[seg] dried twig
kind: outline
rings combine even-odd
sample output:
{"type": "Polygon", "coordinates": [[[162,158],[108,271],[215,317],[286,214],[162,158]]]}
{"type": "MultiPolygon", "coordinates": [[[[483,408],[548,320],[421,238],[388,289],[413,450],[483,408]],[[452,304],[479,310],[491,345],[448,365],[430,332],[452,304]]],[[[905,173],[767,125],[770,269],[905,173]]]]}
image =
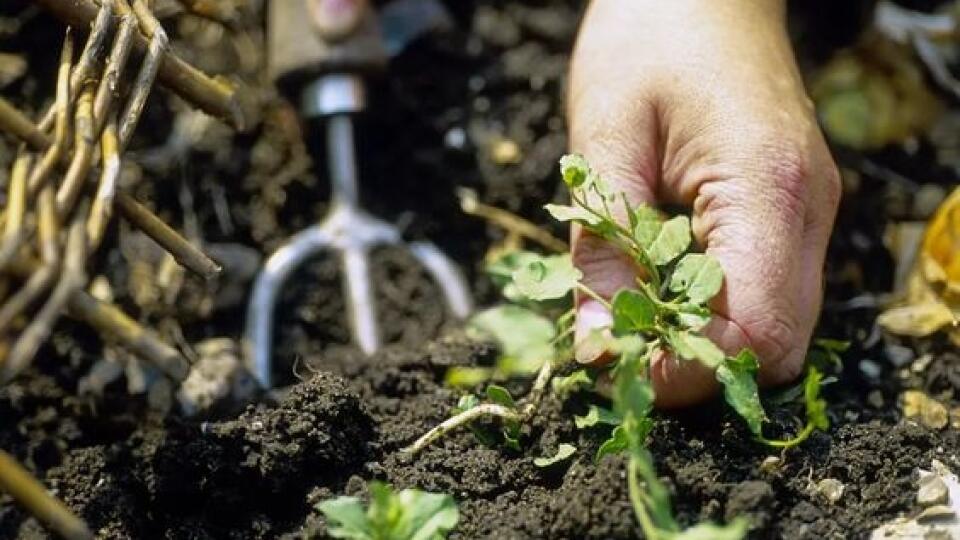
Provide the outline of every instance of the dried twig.
{"type": "Polygon", "coordinates": [[[55,124],[53,140],[40,162],[34,168],[31,174],[28,185],[28,198],[39,191],[49,175],[65,156],[67,152],[69,124],[70,82],[71,61],[73,53],[73,39],[69,28],[68,28],[62,49],[57,80],[57,89],[55,105],[55,124]]]}
{"type": "Polygon", "coordinates": [[[117,209],[127,221],[156,241],[166,250],[174,256],[178,263],[202,277],[208,279],[220,274],[221,266],[210,258],[132,197],[122,192],[117,194],[115,201],[117,209]]]}
{"type": "MultiPolygon", "coordinates": [[[[77,64],[73,67],[70,78],[70,87],[75,89],[80,87],[87,80],[98,63],[108,36],[113,15],[114,5],[113,0],[104,0],[93,23],[83,50],[77,64]]],[[[56,107],[52,105],[41,117],[38,128],[45,133],[52,126],[55,119],[56,107]]]]}
{"type": "Polygon", "coordinates": [[[38,198],[38,208],[39,250],[43,261],[39,269],[31,273],[26,283],[17,290],[0,308],[0,332],[5,331],[22,312],[33,303],[53,284],[60,270],[60,256],[58,242],[59,225],[56,214],[54,188],[48,185],[43,187],[38,198]]]}
{"type": "Polygon", "coordinates": [[[119,16],[118,30],[97,91],[94,103],[94,116],[96,120],[95,132],[100,132],[118,94],[120,78],[132,48],[137,28],[135,16],[125,0],[116,0],[119,16]]]}
{"type": "MultiPolygon", "coordinates": [[[[158,75],[161,84],[204,111],[224,119],[240,131],[245,131],[253,127],[257,121],[257,109],[255,101],[247,91],[222,78],[211,78],[168,50],[163,56],[158,75]]],[[[68,24],[79,27],[85,27],[96,17],[98,5],[92,0],[33,0],[68,24]]],[[[141,51],[147,50],[149,45],[145,36],[137,32],[133,44],[141,51]]]]}
{"type": "MultiPolygon", "coordinates": [[[[145,328],[127,315],[115,305],[99,300],[82,290],[77,290],[71,297],[68,304],[69,315],[75,319],[90,325],[94,330],[148,362],[152,363],[172,379],[179,382],[186,378],[190,366],[178,351],[161,340],[155,332],[145,328]]],[[[40,265],[37,261],[26,258],[13,260],[9,269],[11,273],[20,278],[27,278],[37,272],[40,265]]]]}
{"type": "Polygon", "coordinates": [[[33,149],[38,150],[46,149],[50,144],[49,138],[25,115],[6,100],[0,97],[0,130],[10,133],[29,144],[33,149]]]}
{"type": "Polygon", "coordinates": [[[22,240],[24,228],[23,224],[26,207],[27,178],[32,159],[30,155],[21,150],[14,163],[10,178],[10,183],[8,189],[8,200],[6,209],[3,240],[0,246],[0,269],[4,268],[15,255],[22,240]]]}
{"type": "Polygon", "coordinates": [[[140,325],[115,306],[98,300],[80,290],[69,299],[69,309],[72,316],[92,326],[100,333],[112,338],[119,344],[145,360],[155,365],[169,377],[176,382],[184,381],[191,367],[178,351],[163,341],[153,332],[140,325]]]}
{"type": "Polygon", "coordinates": [[[91,166],[95,142],[93,111],[94,89],[94,83],[85,84],[78,101],[74,125],[75,137],[73,156],[63,181],[56,194],[56,204],[57,214],[61,219],[65,219],[73,208],[86,182],[91,166]]]}
{"type": "Polygon", "coordinates": [[[51,495],[46,488],[8,454],[0,449],[0,488],[8,493],[40,520],[48,525],[61,536],[69,540],[85,540],[94,538],[93,534],[84,522],[76,516],[60,501],[51,495]]]}
{"type": "Polygon", "coordinates": [[[146,55],[134,84],[132,93],[120,118],[119,135],[120,150],[125,149],[135,129],[157,74],[162,59],[168,48],[168,36],[143,0],[134,0],[133,8],[142,31],[149,37],[150,41],[146,55]]]}
{"type": "Polygon", "coordinates": [[[112,215],[114,198],[121,165],[117,136],[117,121],[115,116],[106,123],[100,139],[102,165],[101,176],[99,186],[91,207],[90,215],[87,222],[87,231],[88,241],[91,251],[95,250],[100,244],[107,225],[112,215]]]}
{"type": "Polygon", "coordinates": [[[69,229],[64,266],[60,279],[50,297],[16,341],[4,363],[0,364],[0,384],[5,384],[27,367],[41,346],[49,337],[56,321],[75,292],[82,289],[86,281],[84,266],[86,258],[86,239],[83,212],[78,212],[69,229]]]}
{"type": "Polygon", "coordinates": [[[510,232],[529,239],[552,251],[565,252],[569,249],[567,244],[540,227],[529,221],[508,211],[482,203],[477,198],[476,193],[467,189],[460,189],[458,193],[462,209],[465,213],[480,217],[510,232]]]}

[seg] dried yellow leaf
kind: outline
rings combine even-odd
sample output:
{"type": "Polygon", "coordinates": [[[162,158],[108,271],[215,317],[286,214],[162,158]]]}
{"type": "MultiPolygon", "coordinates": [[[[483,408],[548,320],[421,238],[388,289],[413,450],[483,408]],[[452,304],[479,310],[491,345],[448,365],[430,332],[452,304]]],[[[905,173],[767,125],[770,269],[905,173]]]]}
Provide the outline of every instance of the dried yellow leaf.
{"type": "Polygon", "coordinates": [[[931,220],[926,232],[922,249],[921,270],[927,281],[936,286],[944,286],[943,295],[947,302],[953,304],[960,302],[960,188],[956,188],[938,209],[931,220]]]}
{"type": "Polygon", "coordinates": [[[930,335],[944,327],[954,323],[954,317],[952,311],[943,303],[935,301],[931,301],[919,304],[910,304],[889,309],[878,317],[878,323],[886,330],[896,334],[917,337],[924,337],[930,335]]]}

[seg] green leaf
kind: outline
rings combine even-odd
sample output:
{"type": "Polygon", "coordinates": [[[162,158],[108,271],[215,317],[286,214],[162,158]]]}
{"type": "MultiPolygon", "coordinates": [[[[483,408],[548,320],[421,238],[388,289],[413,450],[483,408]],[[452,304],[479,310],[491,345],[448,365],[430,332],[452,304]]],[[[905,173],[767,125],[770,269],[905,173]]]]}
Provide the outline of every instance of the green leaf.
{"type": "Polygon", "coordinates": [[[590,405],[587,414],[583,416],[575,415],[574,418],[575,426],[579,429],[584,429],[602,424],[617,426],[622,422],[622,417],[611,410],[594,405],[590,405]]]}
{"type": "Polygon", "coordinates": [[[550,204],[543,206],[551,215],[556,220],[561,222],[574,221],[587,225],[594,226],[599,225],[603,220],[601,217],[579,206],[573,206],[550,204]]]}
{"type": "Polygon", "coordinates": [[[718,367],[716,373],[716,378],[723,386],[725,400],[747,424],[751,432],[758,437],[762,437],[762,424],[767,418],[760,400],[755,376],[759,366],[757,359],[753,352],[748,349],[744,349],[735,357],[729,358],[718,367]]]}
{"type": "Polygon", "coordinates": [[[390,538],[416,540],[433,540],[443,538],[456,527],[459,519],[459,514],[456,503],[450,495],[425,492],[413,489],[403,489],[398,496],[403,511],[402,519],[397,528],[401,535],[390,538]]]}
{"type": "Polygon", "coordinates": [[[629,413],[638,419],[646,418],[652,409],[654,397],[653,387],[649,381],[641,378],[639,374],[644,367],[645,357],[633,352],[627,352],[622,354],[616,370],[614,392],[614,410],[625,419],[629,413]]]}
{"type": "Polygon", "coordinates": [[[578,282],[583,276],[579,269],[574,266],[570,254],[559,255],[544,257],[537,261],[530,262],[515,271],[513,275],[513,280],[519,292],[527,298],[537,301],[562,298],[575,288],[578,282]]]}
{"type": "Polygon", "coordinates": [[[492,338],[497,342],[504,356],[513,357],[521,361],[542,362],[554,357],[551,342],[557,332],[550,320],[527,309],[516,305],[504,305],[488,309],[474,316],[467,325],[467,335],[473,339],[480,340],[492,338]]]}
{"type": "Polygon", "coordinates": [[[690,303],[684,303],[679,306],[679,311],[677,315],[678,321],[681,327],[695,331],[702,329],[711,319],[712,313],[710,309],[703,306],[690,303]]]}
{"type": "Polygon", "coordinates": [[[678,331],[670,328],[667,335],[668,342],[673,350],[679,357],[689,360],[698,360],[705,366],[711,369],[715,369],[720,366],[724,359],[724,352],[709,339],[703,336],[695,334],[689,331],[678,331]]]}
{"type": "Polygon", "coordinates": [[[634,238],[640,246],[648,250],[651,245],[657,238],[661,231],[663,224],[659,217],[652,219],[639,219],[633,229],[634,238]]]}
{"type": "Polygon", "coordinates": [[[678,534],[671,535],[669,540],[740,540],[746,537],[749,530],[749,521],[743,518],[736,518],[726,525],[718,525],[711,523],[701,523],[693,526],[678,534]]]}
{"type": "Polygon", "coordinates": [[[551,383],[553,391],[562,399],[566,399],[567,396],[582,389],[592,386],[594,381],[589,372],[585,369],[579,369],[566,376],[554,377],[551,383]]]}
{"type": "Polygon", "coordinates": [[[829,427],[829,419],[826,413],[827,402],[819,397],[822,375],[819,370],[812,366],[808,367],[807,375],[804,382],[804,396],[807,420],[818,429],[826,431],[829,427]]]}
{"type": "Polygon", "coordinates": [[[812,365],[819,368],[825,368],[831,365],[836,368],[842,369],[842,358],[840,354],[848,350],[850,345],[850,341],[845,341],[830,339],[819,338],[813,340],[813,345],[808,353],[807,360],[808,365],[812,365]]]}
{"type": "Polygon", "coordinates": [[[561,443],[555,455],[551,457],[538,457],[533,460],[534,465],[538,467],[544,468],[565,460],[572,456],[576,451],[576,447],[570,444],[565,443],[561,443]]]}
{"type": "Polygon", "coordinates": [[[582,186],[588,179],[591,175],[592,171],[587,161],[582,155],[576,154],[569,154],[562,156],[559,162],[564,183],[571,188],[577,188],[582,186]]]}
{"type": "Polygon", "coordinates": [[[487,398],[492,402],[509,408],[515,408],[516,405],[514,400],[508,390],[498,385],[492,384],[487,386],[486,391],[487,398]]]}
{"type": "Polygon", "coordinates": [[[723,271],[719,263],[712,257],[705,254],[695,253],[685,255],[679,262],[672,273],[669,288],[672,292],[684,294],[691,303],[698,304],[704,304],[718,293],[723,283],[723,271]]]}
{"type": "Polygon", "coordinates": [[[505,429],[504,434],[504,446],[510,449],[518,452],[522,450],[519,440],[518,429],[505,429]]]}
{"type": "Polygon", "coordinates": [[[656,323],[657,307],[652,300],[643,293],[636,290],[622,289],[617,292],[612,301],[612,314],[614,322],[614,331],[618,334],[627,334],[633,332],[642,332],[654,330],[656,323]]]}
{"type": "Polygon", "coordinates": [[[540,260],[541,256],[536,253],[528,251],[519,250],[509,252],[501,256],[491,263],[486,265],[485,270],[491,280],[498,288],[506,299],[515,302],[519,302],[525,299],[519,292],[513,282],[513,273],[518,269],[534,261],[540,260]]]}
{"type": "Polygon", "coordinates": [[[354,540],[372,540],[372,533],[367,515],[359,498],[355,497],[342,496],[334,499],[327,500],[320,503],[316,506],[324,515],[328,521],[327,532],[332,538],[342,538],[354,540]]]}
{"type": "Polygon", "coordinates": [[[472,388],[489,380],[492,375],[492,371],[490,368],[470,366],[452,366],[446,371],[444,381],[446,386],[457,388],[472,388]]]}
{"type": "Polygon", "coordinates": [[[666,265],[688,249],[691,240],[690,223],[688,216],[677,216],[664,222],[657,235],[647,249],[652,262],[657,265],[666,265]]]}
{"type": "Polygon", "coordinates": [[[616,426],[613,430],[610,437],[605,441],[600,446],[595,457],[595,462],[599,462],[604,456],[618,454],[624,451],[628,448],[629,442],[625,431],[622,426],[616,426]]]}
{"type": "Polygon", "coordinates": [[[459,516],[455,501],[449,495],[430,493],[414,489],[405,489],[397,493],[388,485],[374,480],[369,486],[371,501],[369,508],[365,511],[357,497],[342,497],[322,502],[318,506],[330,524],[327,532],[331,537],[355,540],[432,540],[443,539],[457,524],[459,516]]]}

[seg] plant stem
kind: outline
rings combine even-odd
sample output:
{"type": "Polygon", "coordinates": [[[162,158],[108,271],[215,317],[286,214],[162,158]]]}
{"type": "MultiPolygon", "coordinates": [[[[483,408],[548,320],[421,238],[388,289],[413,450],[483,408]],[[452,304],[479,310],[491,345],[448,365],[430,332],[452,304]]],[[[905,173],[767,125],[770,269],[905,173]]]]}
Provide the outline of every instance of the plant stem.
{"type": "Polygon", "coordinates": [[[521,421],[521,415],[513,409],[498,404],[484,403],[449,418],[433,428],[408,447],[403,448],[400,452],[412,456],[431,444],[436,440],[453,430],[485,416],[496,417],[517,422],[521,421]]]}
{"type": "Polygon", "coordinates": [[[771,447],[788,449],[796,446],[808,439],[815,429],[814,423],[808,421],[804,428],[793,438],[784,440],[771,440],[761,437],[758,439],[764,444],[771,447]]]}
{"type": "Polygon", "coordinates": [[[608,310],[612,311],[612,306],[610,302],[603,298],[597,293],[585,285],[578,282],[577,285],[577,289],[590,297],[602,305],[608,310]]]}
{"type": "Polygon", "coordinates": [[[647,540],[660,540],[662,536],[659,529],[654,524],[651,517],[647,511],[644,494],[638,477],[640,472],[637,460],[633,455],[629,457],[627,475],[629,496],[636,515],[643,531],[644,535],[647,540]]]}
{"type": "Polygon", "coordinates": [[[643,248],[636,243],[632,232],[613,219],[611,215],[604,215],[588,205],[584,199],[577,196],[576,192],[572,191],[571,196],[572,201],[582,208],[603,221],[611,224],[616,232],[623,238],[614,237],[606,239],[613,243],[620,249],[642,265],[646,271],[650,280],[653,284],[655,289],[659,289],[661,284],[660,276],[657,269],[643,248]],[[625,243],[623,239],[627,239],[625,243]]]}

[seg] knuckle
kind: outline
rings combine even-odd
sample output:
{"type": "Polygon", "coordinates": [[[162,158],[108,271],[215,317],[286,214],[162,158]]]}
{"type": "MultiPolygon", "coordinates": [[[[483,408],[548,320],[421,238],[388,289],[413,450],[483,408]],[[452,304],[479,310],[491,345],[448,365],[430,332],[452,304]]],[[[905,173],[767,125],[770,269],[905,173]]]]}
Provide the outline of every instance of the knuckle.
{"type": "Polygon", "coordinates": [[[741,325],[756,353],[765,361],[774,364],[779,364],[793,352],[797,345],[797,339],[800,333],[796,322],[790,317],[784,314],[777,314],[778,310],[773,310],[769,315],[741,323],[741,325]]]}

